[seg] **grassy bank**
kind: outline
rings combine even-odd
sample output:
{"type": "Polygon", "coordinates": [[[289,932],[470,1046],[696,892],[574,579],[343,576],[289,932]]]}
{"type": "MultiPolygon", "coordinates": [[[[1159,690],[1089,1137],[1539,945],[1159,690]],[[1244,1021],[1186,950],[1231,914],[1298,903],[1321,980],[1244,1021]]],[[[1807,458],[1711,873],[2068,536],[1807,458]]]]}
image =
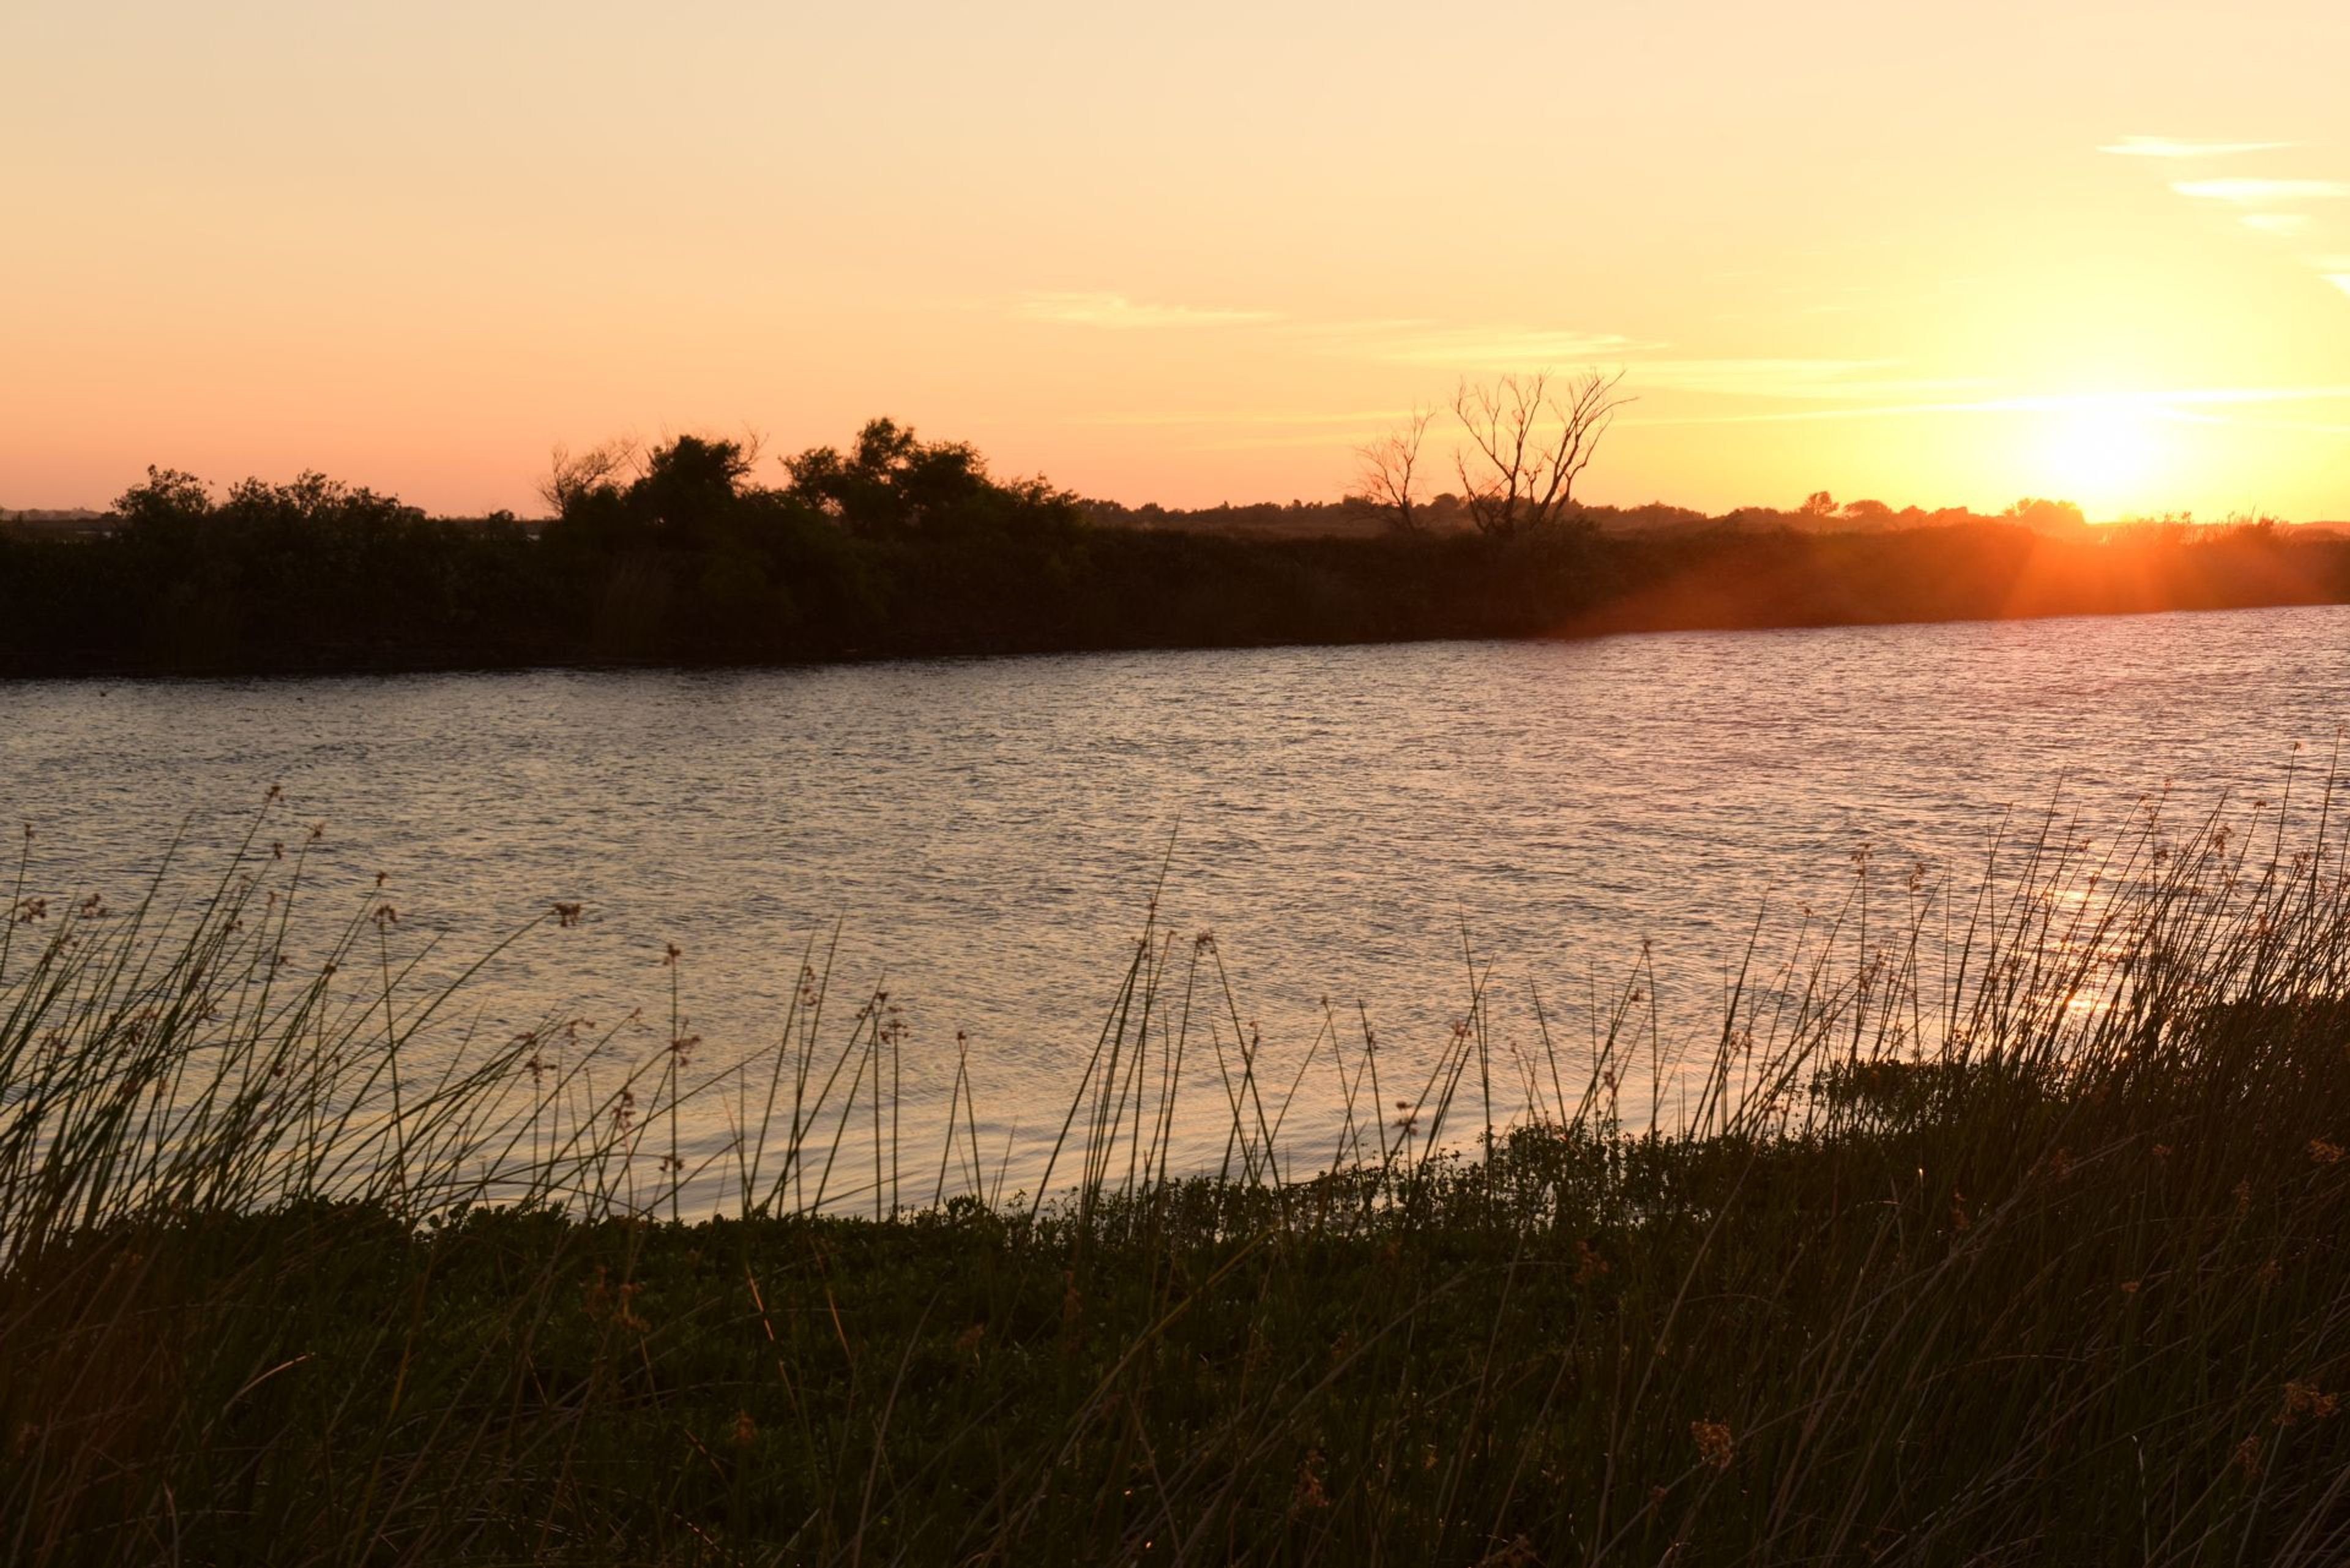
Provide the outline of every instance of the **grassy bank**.
{"type": "Polygon", "coordinates": [[[0,529],[0,675],[264,673],[630,664],[753,664],[889,657],[1578,636],[1661,629],[1802,627],[2350,602],[2350,541],[2268,526],[2037,531],[2018,522],[1942,512],[1864,532],[1817,533],[1734,517],[1618,534],[1585,516],[1507,537],[1464,533],[1330,537],[1252,537],[1092,523],[1076,498],[1035,482],[998,482],[968,447],[922,443],[884,422],[847,455],[825,448],[793,460],[786,487],[752,483],[748,455],[730,443],[682,440],[653,453],[636,478],[577,478],[543,531],[506,519],[447,522],[313,476],[282,486],[248,482],[217,497],[185,475],[160,472],[118,502],[113,527],[94,536],[38,536],[0,529]]]}
{"type": "Polygon", "coordinates": [[[0,1532],[14,1561],[2319,1563],[2350,1551],[2350,869],[2328,792],[2143,835],[2104,850],[2052,832],[1968,892],[1931,898],[1899,877],[1860,927],[1857,908],[1780,981],[1752,964],[1687,1062],[1691,1093],[1665,1126],[1623,1115],[1651,1046],[1630,1028],[1504,1054],[1472,995],[1432,1075],[1403,1084],[1367,1042],[1326,1064],[1349,1107],[1339,1169],[1279,1158],[1278,1095],[1247,1054],[1177,1067],[1166,1052],[1185,941],[1148,935],[1097,1048],[1074,1061],[1062,1149],[1045,1197],[967,1191],[968,1145],[892,1158],[880,1219],[884,1094],[895,1069],[885,1008],[828,1001],[814,976],[744,1088],[698,1088],[672,1050],[616,1083],[556,1023],[403,1078],[402,1055],[463,998],[405,993],[380,907],[357,910],[323,961],[287,962],[301,857],[261,849],[187,913],[19,910],[0,970],[0,1532]],[[1168,1168],[1163,1106],[1184,1078],[1232,1114],[1222,1170],[1168,1168]],[[661,1129],[680,1096],[734,1094],[743,1136],[685,1171],[661,1129]],[[1535,1112],[1482,1130],[1465,1113],[1498,1073],[1523,1075],[1535,1112]],[[715,1167],[730,1197],[673,1220],[680,1186],[715,1167]]]}

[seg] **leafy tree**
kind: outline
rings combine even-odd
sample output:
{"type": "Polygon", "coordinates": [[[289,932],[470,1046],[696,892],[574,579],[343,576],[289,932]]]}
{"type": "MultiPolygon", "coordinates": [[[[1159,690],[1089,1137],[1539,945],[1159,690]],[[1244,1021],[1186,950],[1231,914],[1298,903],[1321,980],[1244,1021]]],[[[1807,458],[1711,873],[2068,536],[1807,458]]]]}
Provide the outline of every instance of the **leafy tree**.
{"type": "Polygon", "coordinates": [[[966,442],[922,442],[912,430],[884,417],[864,425],[849,452],[816,447],[786,461],[793,494],[861,538],[926,542],[1006,535],[1068,535],[1083,527],[1076,498],[1039,480],[1005,482],[992,477],[979,453],[966,442]]]}
{"type": "Polygon", "coordinates": [[[756,452],[743,442],[684,435],[652,452],[640,475],[627,488],[626,504],[649,533],[673,545],[708,547],[720,544],[727,536],[744,482],[755,463],[756,452]]]}
{"type": "Polygon", "coordinates": [[[213,503],[203,482],[184,472],[149,465],[145,483],[127,489],[111,508],[127,535],[150,537],[186,528],[211,514],[213,503]]]}

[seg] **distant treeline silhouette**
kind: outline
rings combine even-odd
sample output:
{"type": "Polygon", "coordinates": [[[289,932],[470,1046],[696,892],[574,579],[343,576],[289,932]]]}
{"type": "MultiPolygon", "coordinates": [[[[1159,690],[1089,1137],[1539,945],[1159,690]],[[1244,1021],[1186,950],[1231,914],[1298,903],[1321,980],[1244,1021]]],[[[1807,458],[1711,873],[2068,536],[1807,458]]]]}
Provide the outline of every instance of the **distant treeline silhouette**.
{"type": "Polygon", "coordinates": [[[0,671],[8,674],[273,672],[622,663],[725,664],[1093,649],[1569,636],[1667,628],[1792,627],[2350,601],[2350,541],[2259,525],[2085,528],[2062,504],[2025,503],[2001,520],[1954,513],[1852,516],[1820,494],[1800,513],[1690,514],[1585,508],[1542,530],[1505,538],[1443,529],[1440,502],[1420,530],[1316,536],[1200,524],[1202,515],[1091,504],[1041,480],[997,479],[970,445],[926,441],[887,420],[869,422],[847,451],[821,447],[785,460],[781,484],[757,483],[751,443],[687,435],[642,454],[609,448],[559,461],[548,487],[552,521],[432,519],[392,498],[309,473],[287,484],[247,480],[215,496],[189,474],[156,470],[117,501],[110,527],[65,537],[0,527],[0,671]]]}
{"type": "MultiPolygon", "coordinates": [[[[1563,514],[1566,524],[1605,533],[1636,532],[1653,535],[1731,532],[1853,533],[1996,524],[2017,524],[2043,534],[2079,534],[2090,527],[2077,504],[2061,501],[2028,497],[1992,515],[1963,508],[1895,507],[1869,498],[1840,504],[1826,492],[1817,492],[1796,508],[1749,506],[1717,514],[1655,501],[1637,507],[1576,503],[1563,514]]],[[[1104,525],[1264,537],[1362,536],[1397,531],[1392,508],[1358,494],[1334,501],[1293,501],[1181,508],[1089,499],[1079,502],[1089,520],[1104,525]]],[[[1414,529],[1434,535],[1471,532],[1474,526],[1470,503],[1447,491],[1414,503],[1414,529]]]]}

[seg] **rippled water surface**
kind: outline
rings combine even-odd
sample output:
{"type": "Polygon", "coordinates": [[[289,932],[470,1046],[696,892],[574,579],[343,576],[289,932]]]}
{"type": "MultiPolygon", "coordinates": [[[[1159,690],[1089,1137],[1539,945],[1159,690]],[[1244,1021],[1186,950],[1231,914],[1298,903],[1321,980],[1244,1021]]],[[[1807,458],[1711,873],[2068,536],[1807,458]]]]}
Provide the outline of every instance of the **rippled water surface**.
{"type": "Polygon", "coordinates": [[[2056,794],[2094,825],[2117,822],[2141,793],[2170,784],[2184,802],[2279,790],[2297,740],[2321,763],[2350,708],[2350,608],[2031,622],[1631,637],[1574,644],[1482,643],[1086,656],[723,673],[548,672],[318,680],[30,683],[0,688],[0,805],[35,825],[31,887],[60,896],[132,894],[184,818],[200,865],[243,829],[269,784],[284,784],[292,822],[324,822],[319,865],[348,908],[381,870],[407,940],[433,931],[464,952],[563,899],[587,906],[579,929],[535,931],[478,985],[493,1017],[669,1005],[663,944],[681,946],[683,1002],[708,1060],[765,1042],[811,936],[839,923],[842,984],[885,982],[906,1014],[910,1105],[933,1106],[963,1030],[990,1139],[1057,1125],[1164,872],[1163,929],[1216,932],[1243,1015],[1262,1026],[1269,1054],[1294,1061],[1330,1002],[1364,1008],[1399,1051],[1432,1049],[1467,995],[1464,936],[1508,999],[1538,981],[1571,1031],[1591,982],[1620,981],[1651,942],[1668,1034],[1700,1033],[1759,910],[1842,896],[1854,849],[1955,872],[1975,864],[2011,808],[2034,818],[2056,794]]]}

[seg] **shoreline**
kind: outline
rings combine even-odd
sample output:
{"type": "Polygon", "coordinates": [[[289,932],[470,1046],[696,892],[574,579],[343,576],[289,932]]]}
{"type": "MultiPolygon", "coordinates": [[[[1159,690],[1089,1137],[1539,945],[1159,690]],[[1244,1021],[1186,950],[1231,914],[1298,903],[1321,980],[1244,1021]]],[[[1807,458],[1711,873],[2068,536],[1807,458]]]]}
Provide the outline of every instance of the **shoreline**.
{"type": "Polygon", "coordinates": [[[1225,640],[1090,641],[1047,647],[980,647],[937,649],[845,649],[828,655],[775,659],[683,659],[665,656],[526,659],[495,661],[466,657],[399,657],[342,662],[317,659],[207,665],[131,660],[48,665],[21,659],[0,665],[0,685],[37,682],[280,680],[431,675],[484,675],[560,672],[592,674],[659,672],[705,673],[821,670],[896,664],[986,662],[1106,655],[1405,647],[1452,644],[1571,644],[1653,636],[1771,633],[2093,620],[2176,615],[2212,615],[2350,607],[2350,590],[2328,597],[2282,597],[2211,604],[2059,607],[2012,615],[1954,613],[1938,615],[1757,619],[1674,618],[1642,619],[1598,611],[1570,628],[1516,634],[1441,630],[1412,635],[1225,640]]]}
{"type": "MultiPolygon", "coordinates": [[[[246,1561],[386,1540],[413,1561],[1166,1562],[1290,1558],[1476,1563],[1842,1561],[1862,1543],[1875,1562],[2325,1560],[2340,1536],[2350,1393],[2350,1078],[2341,1064],[2350,897],[2339,826],[2241,877],[2243,841],[2207,826],[2152,856],[2085,934],[2053,898],[2019,896],[1967,929],[1956,989],[1903,967],[1877,981],[1819,973],[1785,1028],[1736,994],[1695,1108],[1662,1128],[1619,1121],[1614,1068],[1638,1065],[1637,1036],[1549,1055],[1555,1093],[1527,1123],[1440,1144],[1447,1106],[1472,1108],[1488,1044],[1472,1021],[1423,1097],[1390,1117],[1367,1039],[1354,1075],[1352,1158],[1311,1174],[1275,1166],[1251,1061],[1239,1057],[1225,1169],[1170,1171],[1128,1008],[1069,1087],[1068,1146],[1050,1198],[946,1192],[983,1151],[952,1135],[904,1167],[854,1096],[890,1049],[871,1012],[776,1056],[782,1099],[745,1128],[741,1203],[679,1219],[672,1054],[586,1094],[560,1040],[522,1037],[403,1100],[387,1028],[289,983],[281,1007],[224,1004],[271,986],[281,901],[246,886],[177,927],[61,914],[0,966],[0,1503],[32,1556],[246,1561]],[[1922,1057],[1902,1032],[1921,1001],[1960,1027],[1922,1057]]],[[[348,937],[360,975],[378,929],[359,919],[348,937]]]]}

